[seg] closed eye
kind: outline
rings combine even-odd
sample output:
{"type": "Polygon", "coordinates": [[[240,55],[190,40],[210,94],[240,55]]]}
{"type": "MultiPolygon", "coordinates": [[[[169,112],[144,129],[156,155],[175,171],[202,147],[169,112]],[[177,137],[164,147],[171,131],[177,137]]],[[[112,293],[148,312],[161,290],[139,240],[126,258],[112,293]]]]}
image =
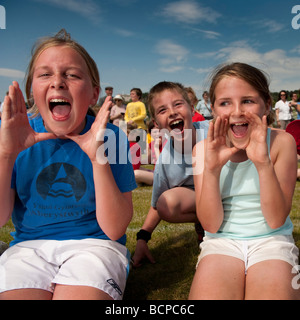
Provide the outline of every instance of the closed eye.
{"type": "Polygon", "coordinates": [[[50,73],[43,73],[38,76],[40,77],[49,77],[50,75],[50,73]]]}
{"type": "Polygon", "coordinates": [[[161,108],[157,110],[157,114],[162,114],[167,110],[165,108],[161,108]]]}
{"type": "Polygon", "coordinates": [[[177,100],[174,104],[174,106],[179,107],[183,105],[184,103],[184,101],[180,100],[178,102],[177,100]]]}

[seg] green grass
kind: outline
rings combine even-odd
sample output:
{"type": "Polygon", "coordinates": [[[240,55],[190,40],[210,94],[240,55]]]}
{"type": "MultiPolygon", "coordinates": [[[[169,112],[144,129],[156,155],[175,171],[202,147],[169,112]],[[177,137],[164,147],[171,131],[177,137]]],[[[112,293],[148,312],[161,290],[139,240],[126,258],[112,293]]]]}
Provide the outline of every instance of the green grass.
{"type": "MultiPolygon", "coordinates": [[[[199,250],[197,246],[197,237],[193,224],[170,224],[162,221],[155,230],[149,243],[149,247],[157,263],[153,265],[146,261],[143,266],[139,268],[131,270],[128,280],[124,300],[161,300],[165,299],[176,300],[186,299],[188,294],[193,277],[198,254],[199,250]]],[[[134,212],[134,216],[127,233],[128,239],[127,246],[131,253],[134,253],[136,242],[136,233],[140,229],[149,210],[151,197],[152,187],[140,187],[133,192],[134,212]]]]}
{"type": "MultiPolygon", "coordinates": [[[[157,263],[153,265],[146,261],[141,268],[131,270],[129,276],[125,293],[124,300],[183,300],[187,299],[189,291],[193,278],[199,251],[197,244],[197,238],[193,224],[170,224],[162,221],[153,233],[152,238],[149,242],[149,247],[157,263]]],[[[136,242],[136,233],[141,227],[147,214],[150,204],[152,187],[139,187],[133,192],[134,216],[132,221],[129,226],[127,234],[128,237],[127,246],[131,253],[134,253],[136,242]]],[[[297,182],[291,213],[291,218],[295,226],[294,237],[298,248],[300,248],[300,182],[297,182]]],[[[0,230],[0,240],[8,243],[12,239],[9,233],[14,230],[11,221],[0,230]]]]}

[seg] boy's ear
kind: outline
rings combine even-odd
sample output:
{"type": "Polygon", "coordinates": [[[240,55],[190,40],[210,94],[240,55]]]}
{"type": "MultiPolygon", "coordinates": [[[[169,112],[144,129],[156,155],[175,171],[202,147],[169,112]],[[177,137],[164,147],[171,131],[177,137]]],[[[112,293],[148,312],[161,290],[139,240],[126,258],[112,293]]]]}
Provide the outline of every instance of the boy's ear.
{"type": "Polygon", "coordinates": [[[192,114],[193,117],[195,114],[195,110],[194,106],[191,106],[192,114]]]}
{"type": "Polygon", "coordinates": [[[152,118],[152,119],[154,126],[154,127],[159,128],[158,124],[154,118],[152,118]]]}

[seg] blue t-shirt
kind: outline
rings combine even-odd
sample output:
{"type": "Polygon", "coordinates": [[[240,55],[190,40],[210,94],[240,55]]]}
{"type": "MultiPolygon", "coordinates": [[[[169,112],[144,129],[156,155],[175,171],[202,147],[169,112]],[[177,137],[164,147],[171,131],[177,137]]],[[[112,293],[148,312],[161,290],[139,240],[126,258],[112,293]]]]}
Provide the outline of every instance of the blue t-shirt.
{"type": "MultiPolygon", "coordinates": [[[[174,149],[172,139],[168,139],[168,140],[163,149],[156,164],[154,174],[153,190],[152,195],[151,206],[156,208],[156,204],[161,194],[170,189],[177,187],[184,187],[194,189],[194,185],[192,161],[192,153],[182,154],[184,153],[179,153],[174,149]]],[[[199,122],[194,122],[193,125],[196,130],[196,141],[198,142],[204,140],[207,136],[209,125],[209,121],[203,121],[199,122]]]]}
{"type": "MultiPolygon", "coordinates": [[[[73,140],[54,139],[40,142],[25,150],[19,154],[14,167],[11,187],[16,190],[15,206],[13,211],[12,218],[16,231],[12,234],[14,238],[11,245],[24,241],[45,239],[54,240],[77,240],[89,238],[104,239],[109,239],[102,230],[97,222],[96,215],[95,193],[92,166],[90,159],[73,140]]],[[[132,164],[128,161],[129,147],[126,135],[115,126],[108,123],[107,128],[107,136],[105,144],[108,148],[109,161],[114,178],[121,192],[129,192],[136,188],[136,184],[132,164]]],[[[43,124],[43,119],[39,116],[30,120],[30,124],[36,132],[47,132],[43,124]]],[[[95,118],[87,115],[87,122],[83,134],[89,130],[95,118]]],[[[126,241],[125,235],[117,241],[125,245],[126,241]]]]}

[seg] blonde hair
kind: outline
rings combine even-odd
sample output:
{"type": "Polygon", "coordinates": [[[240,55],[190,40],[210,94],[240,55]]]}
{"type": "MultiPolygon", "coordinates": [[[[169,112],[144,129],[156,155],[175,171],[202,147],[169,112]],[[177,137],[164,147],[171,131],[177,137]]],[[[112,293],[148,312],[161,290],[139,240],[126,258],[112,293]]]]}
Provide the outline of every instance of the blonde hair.
{"type": "Polygon", "coordinates": [[[269,108],[270,113],[268,116],[268,125],[272,124],[274,120],[274,113],[272,109],[272,97],[269,88],[269,81],[267,75],[262,71],[250,65],[243,63],[236,62],[231,64],[223,65],[219,66],[211,76],[211,84],[209,92],[209,95],[212,106],[214,105],[216,97],[215,96],[215,90],[218,84],[223,78],[228,77],[235,77],[241,79],[245,81],[253,87],[259,94],[265,103],[269,108]]]}
{"type": "Polygon", "coordinates": [[[86,63],[88,71],[93,87],[100,87],[100,79],[99,72],[97,66],[95,62],[84,48],[77,42],[71,39],[70,33],[67,33],[65,29],[61,29],[55,36],[48,37],[40,39],[33,47],[31,60],[28,67],[26,77],[26,83],[25,87],[28,104],[30,109],[29,112],[35,115],[38,114],[38,110],[32,98],[31,92],[35,63],[37,59],[41,54],[45,50],[51,47],[60,46],[64,46],[69,47],[73,49],[78,53],[79,53],[86,63]]]}

